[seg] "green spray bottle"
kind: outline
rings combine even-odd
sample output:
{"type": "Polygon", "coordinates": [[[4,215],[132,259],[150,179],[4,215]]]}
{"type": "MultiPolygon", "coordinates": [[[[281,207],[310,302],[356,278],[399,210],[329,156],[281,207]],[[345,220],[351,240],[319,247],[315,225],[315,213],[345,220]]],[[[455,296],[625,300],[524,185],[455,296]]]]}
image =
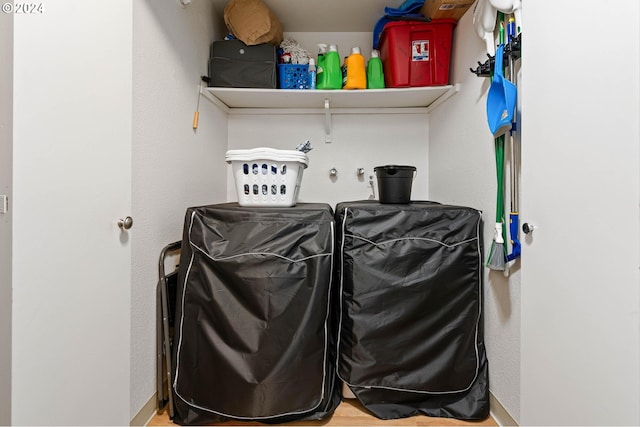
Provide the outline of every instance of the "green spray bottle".
{"type": "Polygon", "coordinates": [[[327,74],[325,72],[324,65],[325,57],[327,50],[327,44],[318,44],[318,48],[319,48],[316,65],[316,89],[326,89],[327,84],[326,79],[327,74]]]}

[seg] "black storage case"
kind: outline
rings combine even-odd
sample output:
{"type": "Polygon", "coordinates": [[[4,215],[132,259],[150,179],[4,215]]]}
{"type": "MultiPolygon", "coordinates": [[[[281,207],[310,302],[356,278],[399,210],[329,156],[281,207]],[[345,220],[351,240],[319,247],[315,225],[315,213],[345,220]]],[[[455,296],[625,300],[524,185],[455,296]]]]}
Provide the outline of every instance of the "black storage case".
{"type": "Polygon", "coordinates": [[[335,237],[333,212],[329,204],[299,204],[295,207],[279,208],[246,208],[234,203],[189,208],[186,213],[178,280],[172,390],[175,409],[174,421],[180,424],[210,424],[231,419],[272,423],[309,419],[323,419],[331,414],[340,401],[340,390],[335,373],[335,327],[331,325],[330,306],[335,237]]]}
{"type": "Polygon", "coordinates": [[[275,89],[277,85],[277,60],[276,47],[270,43],[249,46],[238,40],[223,40],[213,42],[210,49],[210,57],[208,67],[209,81],[208,85],[214,87],[259,88],[275,89]]]}
{"type": "Polygon", "coordinates": [[[482,297],[483,266],[482,261],[481,212],[471,208],[442,205],[430,202],[412,202],[408,204],[383,204],[373,201],[339,203],[336,208],[339,256],[337,263],[338,282],[340,286],[338,353],[338,374],[364,406],[380,419],[402,418],[419,414],[470,420],[484,419],[489,415],[488,366],[483,338],[482,297]]]}

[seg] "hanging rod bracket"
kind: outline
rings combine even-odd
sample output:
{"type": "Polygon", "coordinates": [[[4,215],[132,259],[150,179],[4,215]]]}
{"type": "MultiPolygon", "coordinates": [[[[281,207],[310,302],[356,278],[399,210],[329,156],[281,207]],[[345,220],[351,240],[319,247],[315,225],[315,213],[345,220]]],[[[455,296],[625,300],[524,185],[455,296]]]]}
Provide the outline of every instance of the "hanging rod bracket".
{"type": "Polygon", "coordinates": [[[325,123],[325,142],[327,143],[331,143],[332,141],[332,120],[330,108],[330,104],[328,99],[324,100],[325,123]]]}

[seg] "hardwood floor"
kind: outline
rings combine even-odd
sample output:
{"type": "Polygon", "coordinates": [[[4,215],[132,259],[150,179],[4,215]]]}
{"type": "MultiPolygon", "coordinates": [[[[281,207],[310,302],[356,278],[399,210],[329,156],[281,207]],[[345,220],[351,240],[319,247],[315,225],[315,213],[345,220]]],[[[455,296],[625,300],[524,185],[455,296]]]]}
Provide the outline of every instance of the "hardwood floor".
{"type": "MultiPolygon", "coordinates": [[[[371,415],[354,399],[346,399],[341,403],[332,416],[328,419],[320,421],[302,421],[289,423],[285,425],[306,426],[496,426],[498,425],[494,419],[490,417],[482,421],[472,421],[470,422],[447,418],[435,418],[424,416],[417,416],[394,420],[380,420],[371,415]]],[[[148,426],[171,426],[176,424],[172,423],[169,418],[168,410],[166,407],[149,421],[148,426]]],[[[246,423],[230,421],[218,425],[230,426],[245,425],[260,426],[265,424],[254,422],[246,423]]]]}

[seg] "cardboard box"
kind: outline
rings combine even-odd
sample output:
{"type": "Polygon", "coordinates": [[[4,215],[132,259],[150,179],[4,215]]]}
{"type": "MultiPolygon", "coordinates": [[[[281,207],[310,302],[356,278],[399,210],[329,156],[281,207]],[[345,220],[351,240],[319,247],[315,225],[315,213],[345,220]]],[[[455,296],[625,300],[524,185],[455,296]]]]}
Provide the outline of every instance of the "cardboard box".
{"type": "Polygon", "coordinates": [[[473,4],[475,0],[426,0],[420,11],[421,14],[432,19],[441,19],[445,18],[459,20],[473,4]]]}

